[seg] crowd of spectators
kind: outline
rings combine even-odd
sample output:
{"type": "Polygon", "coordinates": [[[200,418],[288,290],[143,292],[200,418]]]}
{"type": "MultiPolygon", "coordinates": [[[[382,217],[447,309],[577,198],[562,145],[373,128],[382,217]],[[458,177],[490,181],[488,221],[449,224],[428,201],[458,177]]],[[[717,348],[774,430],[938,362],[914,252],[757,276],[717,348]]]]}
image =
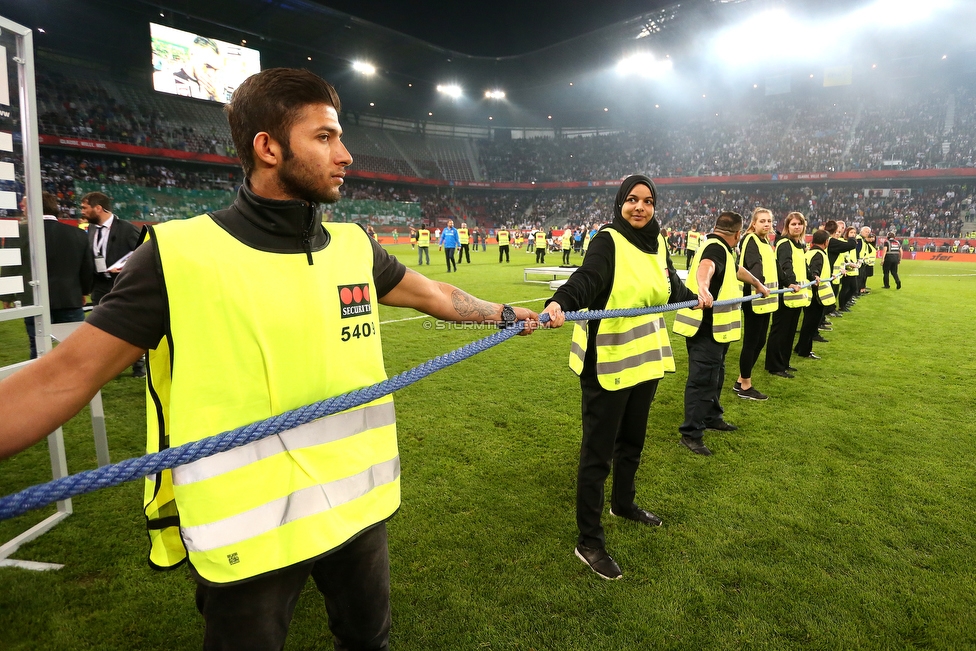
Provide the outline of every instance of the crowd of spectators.
{"type": "MultiPolygon", "coordinates": [[[[702,110],[664,117],[639,132],[621,130],[585,136],[551,138],[472,140],[487,182],[555,182],[617,179],[637,171],[656,177],[695,176],[973,166],[976,162],[976,94],[966,87],[909,92],[896,88],[855,92],[850,87],[807,97],[791,94],[732,102],[711,114],[702,110]]],[[[225,125],[205,127],[203,118],[194,126],[162,113],[153,93],[126,86],[124,94],[116,90],[121,86],[70,77],[53,70],[38,73],[37,92],[42,132],[161,148],[236,156],[225,125]]],[[[355,143],[373,143],[381,151],[362,151],[363,158],[380,155],[404,163],[395,169],[410,170],[401,152],[417,150],[417,143],[404,140],[399,148],[385,139],[354,138],[355,124],[346,124],[355,158],[355,143]]],[[[451,161],[425,161],[413,160],[423,174],[435,179],[451,175],[451,161]]],[[[393,140],[417,136],[390,133],[393,140]]]]}
{"type": "Polygon", "coordinates": [[[127,103],[113,96],[107,88],[89,79],[76,80],[58,72],[38,72],[36,86],[40,131],[45,134],[83,138],[155,148],[224,155],[232,157],[237,155],[228,133],[220,133],[216,127],[206,130],[197,126],[189,126],[170,119],[157,109],[146,104],[138,105],[127,103]]]}

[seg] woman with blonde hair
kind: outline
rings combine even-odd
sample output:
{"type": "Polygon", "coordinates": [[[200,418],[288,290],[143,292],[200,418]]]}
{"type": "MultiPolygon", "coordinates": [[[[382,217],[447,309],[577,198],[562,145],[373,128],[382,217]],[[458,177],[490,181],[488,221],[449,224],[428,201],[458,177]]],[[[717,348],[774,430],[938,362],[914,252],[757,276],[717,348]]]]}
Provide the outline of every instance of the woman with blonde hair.
{"type": "Polygon", "coordinates": [[[791,372],[796,370],[789,363],[800,315],[804,307],[810,304],[811,297],[806,290],[800,290],[800,284],[806,281],[807,274],[804,243],[807,221],[800,212],[792,212],[787,215],[782,235],[776,243],[776,262],[779,288],[789,287],[794,291],[779,295],[779,307],[773,314],[765,361],[765,368],[770,374],[785,378],[794,378],[791,372]]]}
{"type": "MultiPolygon", "coordinates": [[[[768,399],[766,395],[758,391],[752,384],[752,370],[766,344],[771,315],[778,310],[778,297],[771,296],[765,298],[761,297],[743,304],[743,336],[739,362],[740,377],[733,385],[733,389],[740,398],[760,401],[768,399]]],[[[758,206],[753,212],[748,226],[739,246],[741,253],[741,265],[772,291],[778,286],[775,255],[768,238],[773,229],[772,211],[758,206]]],[[[753,293],[751,284],[743,283],[743,296],[753,293]]]]}

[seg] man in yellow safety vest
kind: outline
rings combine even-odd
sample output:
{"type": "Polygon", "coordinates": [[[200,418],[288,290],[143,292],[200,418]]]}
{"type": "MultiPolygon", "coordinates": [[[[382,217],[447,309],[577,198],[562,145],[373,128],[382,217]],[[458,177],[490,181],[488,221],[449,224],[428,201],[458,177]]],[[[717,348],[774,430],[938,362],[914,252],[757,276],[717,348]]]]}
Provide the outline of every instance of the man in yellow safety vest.
{"type": "MultiPolygon", "coordinates": [[[[339,98],[331,85],[307,70],[269,68],[244,80],[225,109],[246,178],[231,208],[154,226],[124,267],[115,285],[86,322],[53,351],[0,383],[0,459],[38,442],[80,410],[102,386],[149,349],[147,448],[152,451],[189,443],[385,380],[376,304],[410,307],[444,320],[510,324],[537,319],[529,310],[489,303],[407,269],[355,224],[320,223],[315,205],[337,202],[351,156],[340,139],[339,98]],[[271,295],[279,304],[256,305],[271,295]]],[[[146,478],[145,511],[151,545],[149,561],[154,568],[173,568],[187,561],[197,585],[196,604],[205,621],[204,646],[208,649],[282,649],[295,604],[310,575],[324,597],[336,649],[387,649],[390,624],[390,582],[386,522],[400,507],[400,468],[392,397],[387,397],[146,478]]]]}

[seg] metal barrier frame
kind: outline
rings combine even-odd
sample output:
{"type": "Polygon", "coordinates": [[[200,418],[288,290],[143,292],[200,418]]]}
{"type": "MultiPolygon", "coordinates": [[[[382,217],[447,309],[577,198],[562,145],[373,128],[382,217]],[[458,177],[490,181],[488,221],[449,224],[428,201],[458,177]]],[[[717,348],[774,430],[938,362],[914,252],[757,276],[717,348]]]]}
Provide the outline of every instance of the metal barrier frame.
{"type": "MultiPolygon", "coordinates": [[[[30,284],[33,292],[34,304],[0,311],[0,322],[34,316],[37,348],[39,357],[51,351],[51,320],[48,299],[48,285],[41,195],[42,191],[40,168],[33,42],[31,30],[0,16],[0,31],[15,34],[16,54],[9,58],[18,69],[18,89],[25,187],[27,200],[28,228],[33,278],[30,284]]],[[[0,546],[0,564],[7,565],[15,562],[3,562],[23,544],[42,535],[72,513],[71,499],[57,502],[56,513],[0,546]]],[[[60,427],[47,437],[53,478],[57,479],[68,475],[62,429],[60,427]]],[[[0,380],[28,365],[29,361],[0,368],[0,380]]],[[[50,569],[54,567],[43,564],[23,564],[24,568],[39,565],[31,569],[50,569]]]]}

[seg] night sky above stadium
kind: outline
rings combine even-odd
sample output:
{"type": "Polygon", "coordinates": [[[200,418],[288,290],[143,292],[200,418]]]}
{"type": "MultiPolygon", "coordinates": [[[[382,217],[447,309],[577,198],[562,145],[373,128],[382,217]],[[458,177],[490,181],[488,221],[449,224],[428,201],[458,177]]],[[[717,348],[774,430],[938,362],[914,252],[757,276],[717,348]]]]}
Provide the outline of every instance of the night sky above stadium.
{"type": "Polygon", "coordinates": [[[501,57],[530,52],[658,8],[674,4],[674,0],[610,0],[602,2],[591,0],[496,0],[491,3],[474,3],[451,0],[424,3],[419,11],[416,4],[393,0],[379,0],[368,2],[360,0],[316,0],[318,3],[439,46],[469,55],[501,57]]]}

